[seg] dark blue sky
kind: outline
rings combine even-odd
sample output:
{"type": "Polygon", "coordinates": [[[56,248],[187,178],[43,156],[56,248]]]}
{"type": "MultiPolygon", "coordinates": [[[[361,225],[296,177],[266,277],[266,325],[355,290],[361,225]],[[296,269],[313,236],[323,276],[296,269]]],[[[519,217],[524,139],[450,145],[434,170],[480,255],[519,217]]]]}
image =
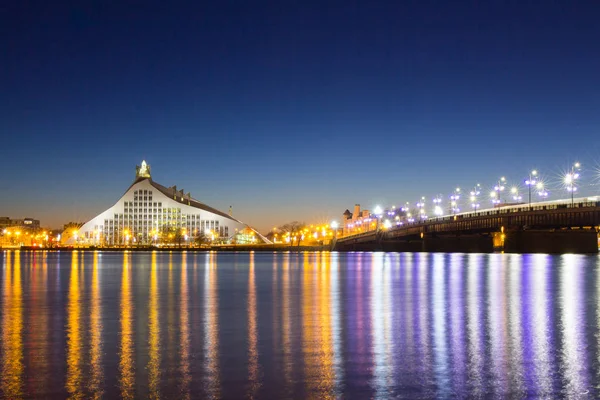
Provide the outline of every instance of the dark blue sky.
{"type": "Polygon", "coordinates": [[[533,166],[554,180],[576,158],[584,163],[584,177],[590,178],[597,158],[600,120],[600,5],[596,2],[493,2],[397,1],[380,2],[286,1],[260,2],[230,1],[200,2],[98,2],[94,4],[9,1],[0,14],[0,49],[1,215],[37,217],[54,228],[70,220],[86,220],[113,204],[134,179],[134,166],[144,158],[152,165],[154,180],[168,186],[176,184],[204,202],[224,210],[233,204],[235,216],[263,230],[290,220],[331,220],[358,202],[366,208],[417,200],[421,195],[447,194],[457,185],[466,188],[478,182],[488,188],[500,174],[518,183],[533,166]]]}

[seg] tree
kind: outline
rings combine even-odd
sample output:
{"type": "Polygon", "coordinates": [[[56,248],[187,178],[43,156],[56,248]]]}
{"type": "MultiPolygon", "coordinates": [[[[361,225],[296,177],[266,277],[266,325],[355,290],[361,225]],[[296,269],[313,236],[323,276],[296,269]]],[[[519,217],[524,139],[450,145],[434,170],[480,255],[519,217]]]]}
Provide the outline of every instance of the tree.
{"type": "Polygon", "coordinates": [[[177,244],[180,246],[184,235],[183,234],[182,229],[175,226],[164,225],[159,229],[162,243],[177,244]]]}
{"type": "Polygon", "coordinates": [[[196,245],[201,245],[206,244],[210,242],[210,240],[205,233],[200,230],[199,230],[197,234],[193,239],[196,245]]]}
{"type": "Polygon", "coordinates": [[[278,228],[280,232],[289,234],[290,238],[290,245],[294,246],[293,245],[294,235],[296,235],[297,239],[297,245],[299,246],[301,241],[302,231],[306,224],[303,222],[296,221],[292,221],[283,225],[278,228]]]}

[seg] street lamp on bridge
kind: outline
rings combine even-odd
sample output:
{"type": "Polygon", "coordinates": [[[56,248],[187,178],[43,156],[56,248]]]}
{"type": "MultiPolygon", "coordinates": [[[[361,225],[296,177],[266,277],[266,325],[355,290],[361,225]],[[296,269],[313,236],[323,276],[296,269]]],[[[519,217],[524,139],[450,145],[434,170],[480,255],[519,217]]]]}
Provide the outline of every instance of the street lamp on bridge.
{"type": "Polygon", "coordinates": [[[511,192],[513,200],[519,202],[522,200],[522,196],[519,194],[518,189],[518,188],[514,186],[511,188],[511,192]]]}
{"type": "Polygon", "coordinates": [[[456,188],[454,192],[450,197],[450,206],[452,214],[455,214],[460,211],[458,207],[458,201],[460,198],[460,188],[456,188]]]}
{"type": "Polygon", "coordinates": [[[548,197],[548,193],[543,182],[539,181],[536,185],[536,189],[538,190],[538,196],[539,196],[544,199],[548,197]]]}
{"type": "Polygon", "coordinates": [[[505,187],[506,179],[505,177],[501,177],[498,181],[494,187],[494,191],[491,192],[490,195],[492,198],[492,202],[495,206],[501,203],[501,199],[500,192],[504,191],[505,187]]]}
{"type": "Polygon", "coordinates": [[[576,161],[572,166],[570,170],[566,175],[564,180],[566,185],[567,191],[571,192],[572,208],[574,205],[574,192],[577,190],[576,181],[580,176],[579,172],[580,170],[580,163],[576,161]]]}
{"type": "Polygon", "coordinates": [[[479,204],[477,201],[480,194],[481,185],[479,184],[478,183],[470,193],[471,206],[476,213],[478,206],[479,208],[479,204]]]}
{"type": "Polygon", "coordinates": [[[531,188],[533,185],[537,185],[537,182],[536,178],[538,174],[536,170],[534,170],[530,172],[529,177],[525,182],[525,183],[528,187],[528,198],[529,208],[531,208],[531,188]]]}
{"type": "Polygon", "coordinates": [[[376,229],[378,232],[380,225],[380,220],[383,213],[383,212],[382,208],[378,205],[374,208],[374,213],[376,217],[376,229]]]}
{"type": "Polygon", "coordinates": [[[425,204],[425,197],[423,196],[419,202],[417,202],[416,206],[418,207],[419,211],[419,219],[422,220],[425,218],[425,212],[424,208],[425,204]]]}
{"type": "Polygon", "coordinates": [[[439,195],[433,199],[434,207],[434,214],[437,216],[441,216],[443,215],[443,211],[441,206],[442,198],[441,200],[441,195],[439,195]]]}

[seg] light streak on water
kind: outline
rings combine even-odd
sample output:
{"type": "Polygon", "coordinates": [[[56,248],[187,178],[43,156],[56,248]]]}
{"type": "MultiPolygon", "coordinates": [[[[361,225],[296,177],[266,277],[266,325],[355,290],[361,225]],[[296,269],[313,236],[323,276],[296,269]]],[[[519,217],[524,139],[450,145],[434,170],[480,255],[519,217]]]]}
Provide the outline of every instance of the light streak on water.
{"type": "Polygon", "coordinates": [[[258,253],[154,252],[52,252],[44,253],[0,251],[0,398],[229,398],[600,398],[600,257],[579,255],[440,254],[346,253],[258,253]]]}
{"type": "Polygon", "coordinates": [[[130,253],[124,253],[123,258],[121,285],[120,320],[121,329],[120,336],[120,349],[119,353],[120,357],[119,368],[120,373],[119,382],[121,397],[125,399],[135,399],[135,393],[134,339],[133,321],[134,317],[134,309],[133,309],[131,288],[130,253]]]}
{"type": "Polygon", "coordinates": [[[205,394],[207,398],[219,398],[221,389],[219,359],[219,313],[218,308],[219,304],[218,295],[218,268],[216,262],[216,256],[213,252],[206,254],[206,264],[204,285],[205,301],[205,319],[204,323],[205,341],[204,351],[205,353],[205,394]]]}

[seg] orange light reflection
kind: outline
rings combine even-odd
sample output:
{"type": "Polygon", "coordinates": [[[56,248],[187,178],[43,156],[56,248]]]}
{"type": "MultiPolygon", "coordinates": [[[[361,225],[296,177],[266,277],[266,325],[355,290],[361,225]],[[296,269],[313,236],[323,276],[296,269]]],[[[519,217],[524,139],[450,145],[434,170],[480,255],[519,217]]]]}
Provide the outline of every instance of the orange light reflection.
{"type": "Polygon", "coordinates": [[[120,356],[119,369],[120,373],[119,384],[122,398],[127,399],[131,399],[135,398],[135,393],[134,389],[135,381],[135,371],[133,355],[133,329],[132,325],[133,315],[133,306],[131,296],[131,282],[129,262],[130,254],[126,253],[123,257],[122,279],[121,288],[120,318],[121,330],[120,356]]]}
{"type": "Polygon", "coordinates": [[[20,252],[15,250],[14,263],[13,269],[11,267],[10,252],[6,252],[7,256],[4,265],[3,298],[2,349],[2,368],[1,387],[3,397],[13,399],[23,398],[23,375],[24,371],[23,356],[23,343],[22,339],[23,323],[23,317],[21,275],[20,252]]]}
{"type": "Polygon", "coordinates": [[[67,314],[67,367],[66,388],[71,398],[83,398],[84,394],[82,390],[83,377],[82,368],[82,342],[80,292],[79,271],[78,259],[79,255],[77,251],[73,251],[70,277],[69,284],[67,314]]]}

